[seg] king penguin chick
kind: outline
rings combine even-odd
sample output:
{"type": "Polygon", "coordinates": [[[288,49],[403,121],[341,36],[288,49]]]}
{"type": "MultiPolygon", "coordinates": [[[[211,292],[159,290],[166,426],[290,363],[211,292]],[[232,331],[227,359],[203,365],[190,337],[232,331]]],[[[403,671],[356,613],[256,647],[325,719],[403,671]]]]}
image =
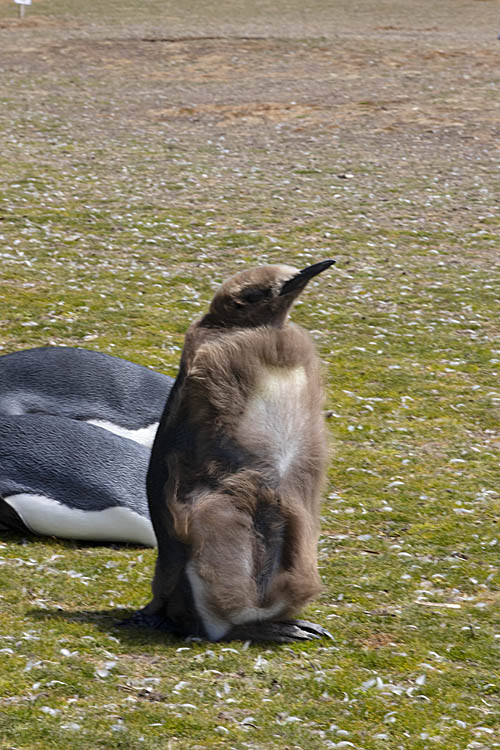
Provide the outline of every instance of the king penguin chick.
{"type": "Polygon", "coordinates": [[[326,441],[322,412],[322,388],[319,359],[307,332],[287,319],[292,304],[311,278],[328,268],[335,261],[326,260],[300,271],[288,265],[271,265],[243,271],[224,282],[213,298],[208,313],[191,325],[187,332],[178,376],[167,402],[153,446],[147,477],[147,491],[151,517],[158,544],[158,557],[152,586],[153,600],[127,623],[155,627],[185,636],[192,635],[215,640],[243,639],[283,642],[329,636],[328,632],[313,623],[288,619],[320,592],[316,553],[321,492],[326,464],[326,441]]]}

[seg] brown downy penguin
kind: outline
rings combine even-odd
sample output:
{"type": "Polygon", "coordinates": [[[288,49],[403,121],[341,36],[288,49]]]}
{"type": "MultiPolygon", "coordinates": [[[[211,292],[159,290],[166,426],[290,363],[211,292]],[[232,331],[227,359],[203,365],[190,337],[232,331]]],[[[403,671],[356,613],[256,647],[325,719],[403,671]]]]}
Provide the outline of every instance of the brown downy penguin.
{"type": "Polygon", "coordinates": [[[179,374],[167,402],[154,443],[147,476],[147,490],[151,517],[158,544],[158,557],[152,586],[153,600],[127,622],[215,640],[245,639],[280,642],[330,636],[323,628],[312,623],[288,619],[320,591],[316,552],[321,491],[327,454],[322,411],[323,400],[319,358],[306,331],[287,320],[290,307],[310,279],[331,266],[334,260],[325,260],[301,271],[286,265],[263,266],[241,272],[224,282],[213,298],[208,313],[191,325],[186,334],[179,374]]]}

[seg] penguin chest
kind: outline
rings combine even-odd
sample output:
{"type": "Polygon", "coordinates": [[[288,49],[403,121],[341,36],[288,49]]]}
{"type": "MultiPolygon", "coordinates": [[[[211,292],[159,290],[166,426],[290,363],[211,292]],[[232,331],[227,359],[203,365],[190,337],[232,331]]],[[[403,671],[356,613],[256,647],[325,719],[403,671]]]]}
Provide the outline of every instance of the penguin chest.
{"type": "Polygon", "coordinates": [[[307,422],[305,399],[307,384],[307,375],[304,367],[299,366],[294,368],[266,368],[261,374],[253,391],[250,395],[239,428],[239,442],[247,449],[267,464],[271,463],[280,477],[284,476],[301,450],[305,426],[307,422]]]}

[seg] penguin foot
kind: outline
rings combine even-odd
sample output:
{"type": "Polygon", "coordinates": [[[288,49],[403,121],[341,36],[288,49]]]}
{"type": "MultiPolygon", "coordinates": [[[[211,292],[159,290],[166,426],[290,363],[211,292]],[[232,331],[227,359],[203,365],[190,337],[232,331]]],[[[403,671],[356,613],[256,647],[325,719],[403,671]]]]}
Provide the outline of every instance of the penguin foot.
{"type": "Polygon", "coordinates": [[[143,610],[139,610],[130,617],[117,623],[117,627],[145,628],[174,634],[178,634],[178,629],[173,622],[165,618],[158,614],[148,614],[143,610]]]}
{"type": "Polygon", "coordinates": [[[250,640],[254,642],[263,642],[286,643],[301,641],[315,640],[324,637],[333,640],[333,636],[324,628],[317,624],[302,620],[288,620],[290,621],[251,623],[243,625],[234,626],[222,640],[250,640]]]}
{"type": "Polygon", "coordinates": [[[320,625],[319,624],[304,620],[291,620],[286,623],[293,625],[310,634],[312,638],[321,638],[323,637],[333,641],[333,637],[331,633],[320,625]]]}

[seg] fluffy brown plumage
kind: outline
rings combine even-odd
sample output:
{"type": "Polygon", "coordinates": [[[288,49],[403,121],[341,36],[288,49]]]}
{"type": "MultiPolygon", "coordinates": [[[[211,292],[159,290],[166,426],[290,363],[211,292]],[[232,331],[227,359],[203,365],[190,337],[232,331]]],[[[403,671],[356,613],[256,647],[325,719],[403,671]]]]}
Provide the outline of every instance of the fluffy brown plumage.
{"type": "Polygon", "coordinates": [[[158,558],[153,584],[153,601],[131,621],[215,640],[235,638],[282,641],[328,635],[319,625],[287,620],[320,591],[316,554],[320,498],[326,459],[326,444],[322,412],[323,396],[319,360],[307,332],[287,320],[290,306],[309,280],[334,262],[325,261],[300,271],[287,265],[265,266],[241,272],[224,283],[214,297],[207,314],[190,326],[186,335],[179,374],[166,406],[154,444],[148,474],[148,495],[151,516],[158,542],[158,558]]]}

